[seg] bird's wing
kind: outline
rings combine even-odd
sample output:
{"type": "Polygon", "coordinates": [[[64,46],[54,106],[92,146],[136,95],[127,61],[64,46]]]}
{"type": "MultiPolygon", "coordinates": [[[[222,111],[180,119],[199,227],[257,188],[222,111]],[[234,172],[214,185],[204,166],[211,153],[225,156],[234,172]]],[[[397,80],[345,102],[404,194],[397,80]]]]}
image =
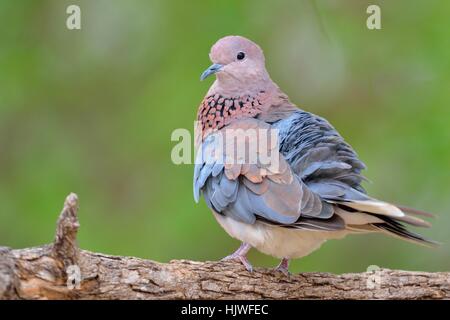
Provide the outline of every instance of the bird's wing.
{"type": "Polygon", "coordinates": [[[209,135],[201,145],[201,151],[197,155],[194,174],[194,196],[197,202],[202,192],[208,206],[216,212],[246,223],[254,223],[257,218],[268,223],[300,228],[326,230],[336,230],[344,228],[343,221],[337,216],[333,216],[333,205],[325,201],[308,187],[294,172],[283,155],[279,153],[278,132],[265,122],[251,118],[236,121],[214,134],[209,135]],[[239,154],[237,149],[246,150],[246,154],[239,154]],[[232,148],[227,147],[227,141],[231,142],[232,148]],[[240,142],[235,142],[237,138],[241,138],[240,142]],[[323,220],[316,224],[314,220],[323,220]]]}
{"type": "MultiPolygon", "coordinates": [[[[336,188],[328,187],[327,181],[333,182],[336,181],[364,193],[361,183],[364,179],[360,172],[366,167],[351,147],[326,120],[310,113],[299,110],[287,118],[274,123],[273,127],[279,130],[280,136],[280,152],[283,154],[295,173],[307,184],[315,184],[317,192],[327,194],[338,192],[340,196],[342,191],[337,192],[336,188]],[[324,190],[320,189],[320,187],[317,183],[325,183],[324,190]]],[[[352,193],[350,189],[346,192],[352,193]]]]}
{"type": "Polygon", "coordinates": [[[287,118],[274,123],[273,127],[279,130],[280,150],[293,171],[309,189],[327,203],[334,205],[333,213],[344,219],[347,229],[355,231],[386,231],[410,240],[422,242],[427,240],[405,229],[402,222],[417,226],[426,227],[431,226],[427,221],[406,214],[401,208],[386,202],[375,199],[367,195],[360,183],[365,179],[361,173],[365,166],[351,147],[326,120],[310,113],[299,110],[287,118]]]}

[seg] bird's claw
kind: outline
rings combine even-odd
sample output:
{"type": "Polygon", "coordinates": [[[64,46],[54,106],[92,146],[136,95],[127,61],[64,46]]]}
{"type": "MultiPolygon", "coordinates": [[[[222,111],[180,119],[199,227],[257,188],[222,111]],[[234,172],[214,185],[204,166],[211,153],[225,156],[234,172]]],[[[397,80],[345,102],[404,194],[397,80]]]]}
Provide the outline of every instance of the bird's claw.
{"type": "Polygon", "coordinates": [[[252,272],[253,272],[253,268],[251,264],[245,256],[237,254],[231,254],[221,259],[221,261],[229,261],[233,260],[241,262],[243,264],[247,271],[252,272]]]}
{"type": "Polygon", "coordinates": [[[288,269],[289,265],[289,259],[285,258],[283,258],[280,263],[274,270],[274,271],[283,273],[286,276],[290,276],[290,273],[288,269]]]}
{"type": "Polygon", "coordinates": [[[231,254],[221,259],[220,261],[228,261],[237,259],[237,255],[233,254],[231,254]]]}
{"type": "Polygon", "coordinates": [[[290,276],[291,274],[288,269],[289,268],[287,268],[283,266],[277,266],[277,267],[273,269],[276,272],[280,272],[284,274],[286,276],[290,276]]]}
{"type": "Polygon", "coordinates": [[[253,272],[253,268],[249,261],[248,260],[245,256],[239,256],[239,259],[240,261],[244,266],[247,270],[249,272],[253,272]]]}

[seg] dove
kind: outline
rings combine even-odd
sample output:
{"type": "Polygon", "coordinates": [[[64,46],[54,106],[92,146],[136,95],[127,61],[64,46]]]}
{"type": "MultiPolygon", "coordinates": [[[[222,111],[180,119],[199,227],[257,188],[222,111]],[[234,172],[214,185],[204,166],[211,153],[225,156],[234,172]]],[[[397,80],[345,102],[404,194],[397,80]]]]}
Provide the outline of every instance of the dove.
{"type": "Polygon", "coordinates": [[[272,81],[266,69],[264,54],[260,47],[250,40],[240,36],[225,36],[212,46],[209,56],[213,64],[202,73],[201,81],[215,74],[215,80],[199,106],[197,117],[198,136],[196,140],[197,156],[194,168],[193,186],[195,202],[202,196],[218,222],[229,235],[242,243],[238,250],[222,260],[238,260],[250,272],[253,268],[246,256],[251,248],[282,260],[275,270],[288,274],[289,260],[303,257],[318,249],[327,240],[340,239],[350,234],[382,233],[420,244],[436,244],[430,240],[407,229],[407,225],[423,227],[430,227],[429,223],[417,216],[433,216],[423,211],[392,204],[369,196],[362,185],[365,166],[351,147],[327,120],[312,113],[302,110],[290,101],[288,96],[272,81]],[[256,151],[256,159],[235,156],[236,148],[267,144],[266,149],[274,154],[269,162],[263,161],[263,151],[256,151]],[[238,132],[234,137],[245,141],[231,150],[224,147],[224,141],[230,137],[229,132],[238,132]],[[275,133],[266,136],[242,134],[250,130],[275,133]]]}

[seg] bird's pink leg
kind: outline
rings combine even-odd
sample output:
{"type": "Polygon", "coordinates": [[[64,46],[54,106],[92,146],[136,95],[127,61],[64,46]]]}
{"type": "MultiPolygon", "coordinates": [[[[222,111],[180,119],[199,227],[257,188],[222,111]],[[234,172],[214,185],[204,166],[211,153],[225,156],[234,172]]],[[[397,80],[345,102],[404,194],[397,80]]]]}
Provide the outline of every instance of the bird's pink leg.
{"type": "Polygon", "coordinates": [[[223,258],[221,261],[238,260],[242,263],[249,272],[253,272],[253,268],[246,256],[251,247],[250,245],[246,243],[242,243],[241,245],[234,253],[223,258]]]}
{"type": "Polygon", "coordinates": [[[275,269],[275,271],[277,271],[281,272],[286,275],[289,275],[289,269],[288,271],[289,263],[289,259],[285,258],[283,258],[279,264],[275,269]]]}

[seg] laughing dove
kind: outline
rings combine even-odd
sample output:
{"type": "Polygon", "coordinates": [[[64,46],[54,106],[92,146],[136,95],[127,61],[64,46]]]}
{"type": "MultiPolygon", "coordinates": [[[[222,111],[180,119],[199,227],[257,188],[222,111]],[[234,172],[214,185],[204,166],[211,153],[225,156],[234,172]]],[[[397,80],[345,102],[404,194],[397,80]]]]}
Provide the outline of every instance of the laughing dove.
{"type": "Polygon", "coordinates": [[[412,215],[429,215],[421,211],[397,206],[369,197],[361,185],[364,178],[360,173],[365,167],[353,149],[325,119],[297,108],[271,79],[265,67],[265,59],[260,47],[248,39],[238,36],[227,36],[214,43],[209,56],[213,64],[200,76],[202,80],[213,74],[217,77],[199,107],[197,118],[199,131],[198,150],[194,173],[194,196],[197,203],[201,194],[217,220],[230,236],[241,241],[242,245],[236,252],[225,258],[239,260],[250,272],[252,268],[245,255],[252,247],[266,254],[282,259],[277,269],[287,274],[289,259],[304,257],[317,249],[328,239],[338,239],[350,234],[380,232],[418,243],[428,244],[434,242],[406,229],[404,223],[428,228],[428,223],[412,215]],[[256,152],[256,157],[250,162],[247,156],[241,157],[234,156],[239,145],[231,151],[223,146],[228,132],[238,132],[234,137],[244,141],[243,146],[256,145],[266,145],[266,150],[275,151],[271,161],[276,162],[276,166],[262,161],[262,151],[256,152]],[[276,132],[262,138],[259,134],[245,135],[250,129],[259,132],[276,132]]]}

